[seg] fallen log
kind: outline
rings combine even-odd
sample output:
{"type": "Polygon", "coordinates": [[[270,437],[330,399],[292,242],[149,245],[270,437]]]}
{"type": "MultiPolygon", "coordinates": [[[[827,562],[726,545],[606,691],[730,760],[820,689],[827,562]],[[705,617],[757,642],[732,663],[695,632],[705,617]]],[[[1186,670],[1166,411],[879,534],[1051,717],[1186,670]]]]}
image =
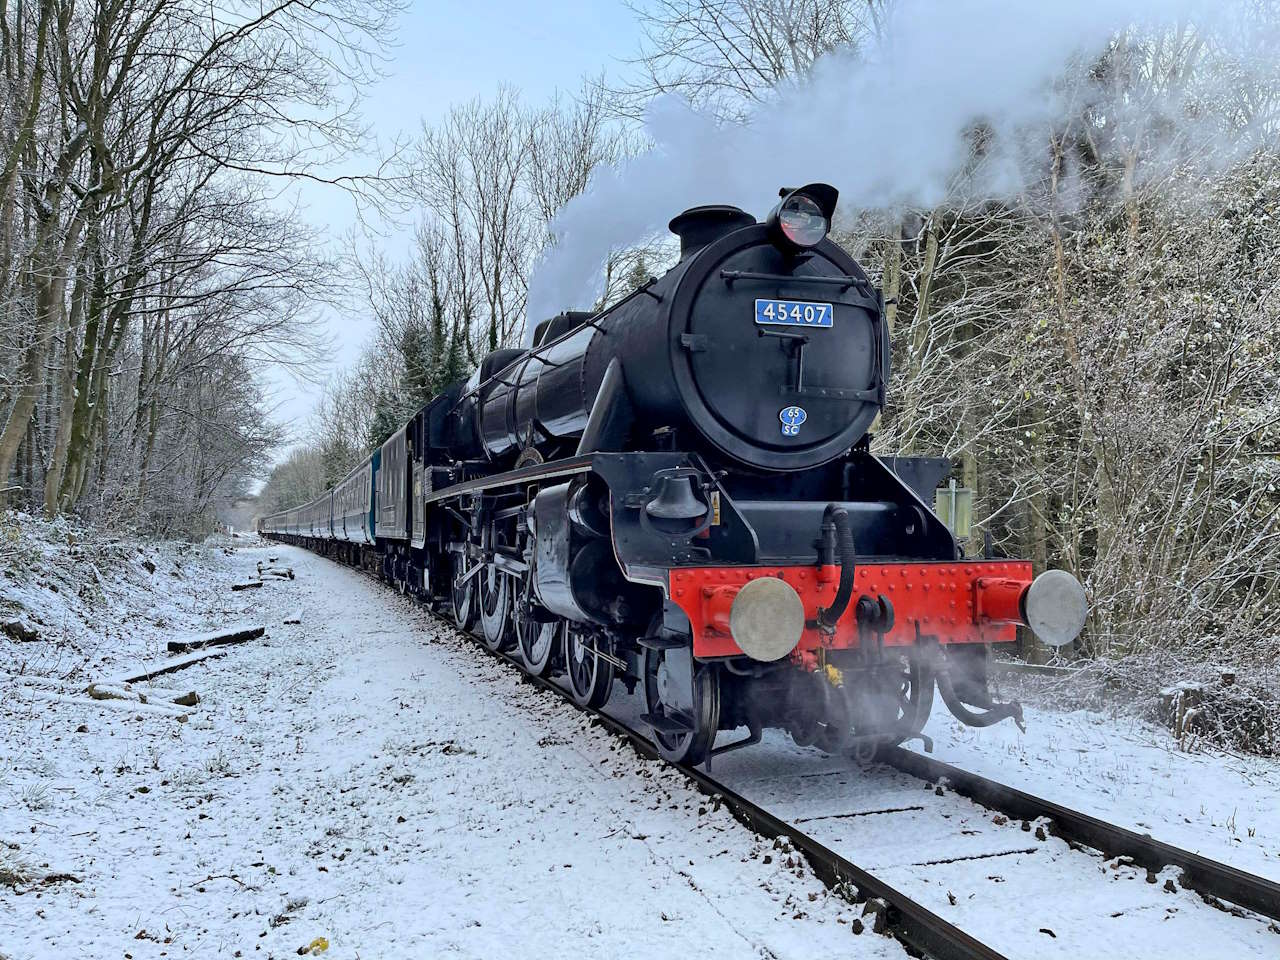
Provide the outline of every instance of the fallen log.
{"type": "Polygon", "coordinates": [[[201,701],[196,691],[178,691],[153,688],[140,691],[128,685],[117,685],[107,682],[97,682],[89,685],[85,691],[93,700],[120,700],[148,705],[163,706],[167,709],[168,703],[186,707],[193,707],[201,701]]]}
{"type": "Polygon", "coordinates": [[[58,692],[36,688],[26,688],[21,695],[30,699],[75,705],[91,704],[133,714],[149,714],[169,717],[182,722],[187,722],[190,711],[167,703],[143,702],[135,698],[121,698],[107,695],[85,699],[84,691],[76,694],[58,692]]]}
{"type": "Polygon", "coordinates": [[[185,640],[170,640],[166,646],[170,653],[185,653],[211,646],[219,646],[244,642],[262,637],[266,628],[257,624],[252,626],[237,626],[189,638],[185,640]]]}
{"type": "Polygon", "coordinates": [[[231,589],[233,591],[241,591],[251,589],[262,588],[262,581],[254,581],[232,584],[231,589]]]}
{"type": "Polygon", "coordinates": [[[286,625],[299,625],[302,621],[302,612],[299,608],[299,610],[288,616],[282,621],[286,625]]]}
{"type": "MultiPolygon", "coordinates": [[[[194,706],[201,700],[195,691],[148,686],[143,689],[133,689],[133,678],[118,678],[92,682],[86,687],[82,682],[31,675],[0,674],[0,676],[44,693],[55,693],[70,700],[75,696],[82,693],[94,700],[118,700],[147,705],[159,705],[174,704],[181,706],[194,706]]],[[[219,654],[227,652],[219,650],[196,655],[206,657],[213,653],[219,654]]]]}
{"type": "Polygon", "coordinates": [[[258,578],[273,577],[292,580],[295,576],[293,569],[287,566],[265,565],[259,561],[256,566],[258,578]]]}

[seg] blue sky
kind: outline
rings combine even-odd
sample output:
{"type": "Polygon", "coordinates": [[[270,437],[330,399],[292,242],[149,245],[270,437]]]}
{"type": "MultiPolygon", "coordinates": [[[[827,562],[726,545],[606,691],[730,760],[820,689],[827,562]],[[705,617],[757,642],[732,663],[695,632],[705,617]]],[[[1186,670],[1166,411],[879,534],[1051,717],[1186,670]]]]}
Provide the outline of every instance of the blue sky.
{"type": "MultiPolygon", "coordinates": [[[[633,14],[617,0],[565,0],[544,4],[505,0],[414,0],[401,18],[397,41],[383,70],[388,75],[371,90],[362,112],[379,141],[391,144],[399,135],[415,136],[424,120],[430,123],[444,116],[452,104],[493,95],[504,82],[518,90],[526,101],[535,105],[551,97],[557,89],[569,92],[576,88],[581,77],[605,70],[613,76],[626,69],[623,61],[635,54],[639,37],[633,14]]],[[[295,439],[303,439],[306,424],[320,396],[320,389],[280,371],[270,377],[277,418],[291,428],[295,439]]],[[[306,218],[337,243],[355,224],[351,202],[337,189],[309,186],[300,192],[306,218]]],[[[327,316],[326,325],[340,359],[334,369],[339,369],[355,355],[372,330],[366,318],[358,313],[327,316]]],[[[407,237],[393,233],[381,243],[388,256],[397,257],[408,244],[407,237]]]]}

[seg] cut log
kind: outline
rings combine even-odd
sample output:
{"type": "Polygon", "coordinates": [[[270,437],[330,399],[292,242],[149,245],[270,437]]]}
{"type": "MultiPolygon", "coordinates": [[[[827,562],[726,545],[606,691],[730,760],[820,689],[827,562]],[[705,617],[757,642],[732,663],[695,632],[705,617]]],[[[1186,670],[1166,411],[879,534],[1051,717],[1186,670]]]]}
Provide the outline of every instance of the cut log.
{"type": "Polygon", "coordinates": [[[262,581],[249,581],[251,582],[238,583],[231,586],[231,591],[240,591],[261,588],[262,584],[262,581]]]}
{"type": "Polygon", "coordinates": [[[113,684],[120,685],[150,680],[151,678],[183,669],[208,658],[221,656],[229,651],[215,647],[197,651],[187,655],[152,664],[145,664],[135,668],[129,674],[111,681],[113,684]]]}
{"type": "Polygon", "coordinates": [[[144,704],[150,703],[146,694],[133,691],[107,683],[92,683],[87,687],[85,692],[93,699],[98,700],[116,699],[137,702],[144,704]]]}
{"type": "Polygon", "coordinates": [[[265,627],[257,625],[251,626],[237,626],[181,640],[170,640],[166,646],[170,653],[185,653],[207,647],[239,643],[264,636],[265,627]]]}
{"type": "Polygon", "coordinates": [[[292,580],[296,578],[293,569],[289,567],[263,567],[259,569],[259,577],[262,578],[272,577],[280,579],[287,579],[292,580]]]}
{"type": "Polygon", "coordinates": [[[299,625],[302,621],[302,611],[298,610],[284,619],[283,623],[286,625],[299,625]]]}
{"type": "MultiPolygon", "coordinates": [[[[92,701],[96,701],[99,705],[135,714],[142,713],[161,715],[181,719],[184,723],[191,711],[169,703],[153,701],[144,695],[106,684],[90,684],[85,691],[92,701]]],[[[26,696],[40,699],[73,704],[86,702],[79,696],[35,689],[26,690],[26,696]]]]}
{"type": "Polygon", "coordinates": [[[128,680],[116,679],[95,682],[85,686],[74,681],[28,675],[0,675],[46,694],[55,693],[72,703],[78,694],[86,694],[93,700],[118,700],[145,705],[161,705],[165,713],[170,711],[162,705],[169,703],[185,706],[194,706],[200,701],[195,691],[148,686],[143,689],[134,689],[128,680]]]}

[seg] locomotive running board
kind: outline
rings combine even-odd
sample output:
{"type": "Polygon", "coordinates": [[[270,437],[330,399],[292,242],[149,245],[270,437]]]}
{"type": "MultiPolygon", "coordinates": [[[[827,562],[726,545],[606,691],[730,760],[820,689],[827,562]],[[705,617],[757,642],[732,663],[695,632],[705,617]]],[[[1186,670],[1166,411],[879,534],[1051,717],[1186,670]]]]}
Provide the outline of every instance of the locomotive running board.
{"type": "Polygon", "coordinates": [[[425,504],[435,503],[469,493],[482,493],[487,490],[526,482],[569,476],[592,471],[592,457],[585,456],[539,464],[452,485],[425,495],[421,501],[425,504]]]}

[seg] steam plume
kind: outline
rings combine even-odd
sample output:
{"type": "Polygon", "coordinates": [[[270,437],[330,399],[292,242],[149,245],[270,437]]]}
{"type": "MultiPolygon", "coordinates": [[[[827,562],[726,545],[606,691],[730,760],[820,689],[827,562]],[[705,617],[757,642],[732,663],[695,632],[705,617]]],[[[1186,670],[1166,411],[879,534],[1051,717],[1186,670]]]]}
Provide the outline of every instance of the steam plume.
{"type": "MultiPolygon", "coordinates": [[[[778,187],[822,180],[840,188],[842,209],[883,209],[906,205],[929,208],[943,201],[970,153],[966,137],[979,123],[989,135],[986,158],[966,188],[996,198],[1013,194],[1027,183],[1026,155],[1044,156],[1049,131],[1067,115],[1070,97],[1078,114],[1084,71],[1123,30],[1131,37],[1190,23],[1193,37],[1207,39],[1226,67],[1215,75],[1220,83],[1238,85],[1253,72],[1275,70],[1277,48],[1272,27],[1250,12],[1257,7],[1242,0],[947,0],[903,0],[881,45],[858,59],[839,51],[820,60],[807,78],[755,112],[744,125],[723,125],[670,95],[654,101],[645,122],[652,149],[620,168],[600,170],[585,193],[568,202],[551,225],[555,242],[534,274],[528,298],[530,325],[565,308],[589,306],[599,295],[602,264],[607,253],[654,234],[679,210],[701,203],[734,203],[762,217],[776,199],[778,187]]],[[[1173,76],[1154,102],[1111,101],[1105,84],[1084,85],[1084,92],[1111,124],[1150,130],[1154,116],[1162,117],[1166,149],[1213,163],[1227,163],[1248,139],[1219,142],[1224,117],[1184,110],[1188,98],[1206,95],[1200,75],[1195,89],[1173,76]]]]}

